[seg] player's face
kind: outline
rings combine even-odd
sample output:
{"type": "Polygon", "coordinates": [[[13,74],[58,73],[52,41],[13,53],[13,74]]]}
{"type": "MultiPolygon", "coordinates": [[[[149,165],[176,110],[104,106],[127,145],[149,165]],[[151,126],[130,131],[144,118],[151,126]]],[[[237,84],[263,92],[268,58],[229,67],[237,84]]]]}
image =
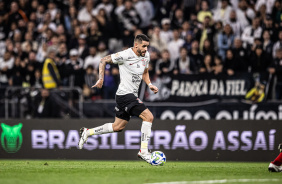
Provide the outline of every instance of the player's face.
{"type": "Polygon", "coordinates": [[[137,46],[137,52],[139,55],[140,56],[144,57],[146,53],[147,49],[148,51],[149,42],[145,41],[142,41],[142,43],[138,43],[137,46]]]}

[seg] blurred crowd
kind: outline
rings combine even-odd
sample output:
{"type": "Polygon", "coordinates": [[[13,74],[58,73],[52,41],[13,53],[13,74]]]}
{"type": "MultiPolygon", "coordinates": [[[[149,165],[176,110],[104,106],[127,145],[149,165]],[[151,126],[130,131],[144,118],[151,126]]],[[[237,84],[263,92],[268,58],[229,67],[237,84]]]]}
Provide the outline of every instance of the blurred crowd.
{"type": "Polygon", "coordinates": [[[217,75],[223,73],[231,76],[238,72],[249,72],[257,75],[261,80],[268,81],[269,76],[276,78],[275,85],[275,95],[271,98],[282,99],[282,5],[280,0],[221,0],[217,1],[207,0],[73,0],[29,0],[7,1],[0,0],[0,86],[2,91],[8,86],[43,87],[44,76],[51,75],[55,77],[55,83],[46,88],[72,87],[77,86],[83,88],[83,94],[86,99],[113,99],[119,82],[119,71],[116,65],[106,65],[104,85],[101,91],[90,87],[96,83],[100,59],[109,54],[131,47],[135,35],[143,33],[149,36],[151,40],[149,49],[151,60],[149,69],[151,78],[184,74],[188,75],[193,74],[205,75],[205,73],[213,73],[217,75]],[[51,58],[52,62],[45,59],[51,58]]]}

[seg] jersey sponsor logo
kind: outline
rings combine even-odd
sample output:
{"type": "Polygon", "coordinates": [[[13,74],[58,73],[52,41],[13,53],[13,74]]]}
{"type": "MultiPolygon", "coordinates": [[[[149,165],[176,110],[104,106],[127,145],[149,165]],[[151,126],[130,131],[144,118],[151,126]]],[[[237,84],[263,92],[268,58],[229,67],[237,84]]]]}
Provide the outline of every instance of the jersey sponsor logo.
{"type": "Polygon", "coordinates": [[[135,57],[133,56],[129,56],[128,59],[133,59],[135,57]]]}
{"type": "Polygon", "coordinates": [[[135,83],[140,83],[141,81],[141,77],[140,79],[139,75],[132,75],[132,82],[135,83]]]}
{"type": "Polygon", "coordinates": [[[141,65],[137,64],[137,68],[140,68],[140,66],[141,65]]]}
{"type": "Polygon", "coordinates": [[[116,61],[123,60],[123,57],[120,56],[118,57],[115,58],[116,61]]]}
{"type": "Polygon", "coordinates": [[[128,65],[132,65],[139,62],[140,61],[136,61],[136,62],[131,63],[128,65]]]}

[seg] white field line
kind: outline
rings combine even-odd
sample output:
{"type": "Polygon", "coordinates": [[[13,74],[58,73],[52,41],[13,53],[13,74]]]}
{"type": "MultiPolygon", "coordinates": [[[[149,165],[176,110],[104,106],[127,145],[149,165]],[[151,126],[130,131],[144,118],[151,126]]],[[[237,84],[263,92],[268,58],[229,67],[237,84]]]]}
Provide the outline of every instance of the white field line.
{"type": "Polygon", "coordinates": [[[224,183],[240,183],[257,182],[274,182],[281,181],[278,179],[224,179],[222,180],[210,180],[194,181],[183,181],[167,182],[150,183],[144,183],[147,184],[207,184],[224,183]]]}

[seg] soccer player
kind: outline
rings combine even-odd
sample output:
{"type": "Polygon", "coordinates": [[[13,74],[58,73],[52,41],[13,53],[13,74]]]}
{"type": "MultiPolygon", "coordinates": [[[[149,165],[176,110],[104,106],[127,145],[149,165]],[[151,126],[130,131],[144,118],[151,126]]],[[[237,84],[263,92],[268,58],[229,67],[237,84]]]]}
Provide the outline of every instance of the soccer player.
{"type": "Polygon", "coordinates": [[[158,88],[151,83],[150,81],[148,69],[150,59],[149,52],[147,51],[149,44],[149,39],[145,34],[140,34],[135,37],[133,47],[117,53],[110,55],[106,56],[101,59],[99,66],[99,79],[93,87],[102,88],[104,79],[105,64],[109,63],[109,64],[113,63],[118,64],[120,73],[120,83],[118,89],[116,93],[116,104],[115,111],[116,115],[114,123],[107,123],[101,126],[90,129],[84,127],[80,129],[80,134],[79,149],[83,149],[83,144],[87,141],[88,137],[92,135],[97,135],[115,132],[119,132],[123,130],[129,121],[131,116],[135,116],[139,117],[143,120],[141,128],[141,148],[137,155],[141,159],[149,163],[151,154],[148,150],[148,142],[150,138],[152,123],[154,117],[150,111],[138,97],[138,93],[139,85],[143,79],[149,87],[155,94],[158,92],[158,88]]]}
{"type": "Polygon", "coordinates": [[[282,143],[280,143],[278,147],[278,148],[280,152],[280,153],[276,158],[276,159],[269,164],[268,170],[271,172],[282,172],[282,165],[281,167],[282,163],[282,143]]]}

